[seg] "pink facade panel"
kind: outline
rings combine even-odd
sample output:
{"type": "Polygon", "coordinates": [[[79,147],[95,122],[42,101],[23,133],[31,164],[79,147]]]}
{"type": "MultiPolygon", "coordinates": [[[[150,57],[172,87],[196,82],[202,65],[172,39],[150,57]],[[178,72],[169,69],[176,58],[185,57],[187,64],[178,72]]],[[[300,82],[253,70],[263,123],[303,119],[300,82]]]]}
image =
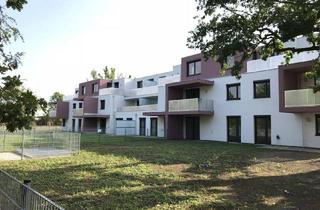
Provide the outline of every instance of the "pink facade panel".
{"type": "Polygon", "coordinates": [[[68,117],[69,113],[69,102],[58,101],[57,103],[56,116],[58,118],[67,119],[69,116],[68,117]]]}
{"type": "MultiPolygon", "coordinates": [[[[207,79],[212,78],[221,77],[220,71],[221,69],[221,64],[211,59],[206,60],[203,56],[203,54],[197,54],[189,56],[188,56],[181,59],[181,81],[191,80],[200,79],[207,79]],[[188,65],[190,62],[194,62],[195,61],[201,61],[201,73],[196,75],[188,76],[188,65]]],[[[244,67],[243,65],[242,73],[246,72],[247,68],[247,62],[244,62],[244,67]]],[[[240,60],[241,56],[242,55],[236,55],[233,60],[240,60]]],[[[226,75],[230,75],[230,74],[229,70],[228,72],[227,70],[226,75]]]]}
{"type": "Polygon", "coordinates": [[[79,89],[78,98],[79,100],[83,100],[86,97],[94,96],[98,96],[99,94],[99,90],[103,88],[106,88],[107,84],[110,81],[102,79],[97,79],[99,80],[94,80],[82,83],[79,84],[79,89]],[[97,88],[95,91],[94,87],[97,86],[97,88]]]}
{"type": "Polygon", "coordinates": [[[98,113],[98,98],[86,98],[88,97],[84,98],[84,113],[98,113]]]}

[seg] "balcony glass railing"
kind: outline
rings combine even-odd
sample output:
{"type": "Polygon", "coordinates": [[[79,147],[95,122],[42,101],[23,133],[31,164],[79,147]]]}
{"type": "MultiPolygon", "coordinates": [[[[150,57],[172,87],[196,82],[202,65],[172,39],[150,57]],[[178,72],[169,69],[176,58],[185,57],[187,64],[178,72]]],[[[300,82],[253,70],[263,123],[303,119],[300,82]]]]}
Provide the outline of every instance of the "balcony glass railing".
{"type": "Polygon", "coordinates": [[[315,106],[319,106],[320,104],[320,93],[315,93],[314,94],[313,89],[301,89],[297,90],[289,90],[285,91],[285,106],[286,108],[293,107],[300,107],[315,106]]]}
{"type": "Polygon", "coordinates": [[[79,109],[74,109],[72,110],[73,116],[83,116],[83,108],[77,108],[79,109]]]}
{"type": "Polygon", "coordinates": [[[169,102],[169,112],[190,111],[206,111],[213,112],[213,100],[202,99],[196,98],[192,98],[190,99],[171,100],[169,102]]]}
{"type": "Polygon", "coordinates": [[[120,108],[119,111],[121,112],[125,112],[140,111],[153,111],[157,110],[157,104],[153,104],[151,105],[132,106],[125,106],[120,108]]]}

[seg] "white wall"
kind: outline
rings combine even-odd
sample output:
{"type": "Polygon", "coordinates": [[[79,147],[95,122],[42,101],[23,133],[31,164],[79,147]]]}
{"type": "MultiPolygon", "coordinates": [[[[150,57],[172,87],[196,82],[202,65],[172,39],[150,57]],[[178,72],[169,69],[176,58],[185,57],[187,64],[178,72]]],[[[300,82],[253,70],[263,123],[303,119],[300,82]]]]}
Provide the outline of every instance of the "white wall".
{"type": "Polygon", "coordinates": [[[315,134],[316,132],[315,117],[315,113],[309,114],[301,114],[303,129],[303,146],[307,147],[311,147],[320,148],[320,136],[316,136],[315,134]]]}
{"type": "Polygon", "coordinates": [[[200,97],[214,100],[214,116],[210,117],[200,117],[200,139],[208,140],[227,141],[227,126],[226,117],[234,115],[241,116],[241,141],[245,143],[254,143],[254,115],[271,115],[271,134],[272,144],[279,145],[283,145],[302,146],[302,135],[301,130],[302,126],[300,117],[294,114],[288,113],[279,113],[279,98],[278,75],[278,69],[244,74],[240,80],[230,76],[218,78],[214,79],[214,86],[201,88],[200,97]],[[265,79],[270,79],[271,98],[255,99],[253,97],[253,81],[258,80],[263,80],[265,79]],[[241,100],[229,101],[226,100],[226,84],[238,83],[241,82],[241,100]],[[280,136],[280,140],[275,139],[278,134],[280,136]]]}

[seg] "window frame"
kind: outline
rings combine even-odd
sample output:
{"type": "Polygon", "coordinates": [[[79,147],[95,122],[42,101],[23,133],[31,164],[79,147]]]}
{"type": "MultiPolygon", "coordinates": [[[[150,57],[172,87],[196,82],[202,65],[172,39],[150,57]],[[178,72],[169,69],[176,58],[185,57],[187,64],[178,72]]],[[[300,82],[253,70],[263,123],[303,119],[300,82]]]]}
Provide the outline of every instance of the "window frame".
{"type": "Polygon", "coordinates": [[[265,98],[271,98],[271,90],[270,79],[265,79],[263,80],[259,80],[253,81],[253,85],[254,99],[265,98]],[[262,96],[257,96],[256,87],[257,84],[261,84],[264,83],[268,83],[269,85],[268,87],[270,88],[266,89],[267,93],[266,91],[266,95],[262,96]]]}
{"type": "Polygon", "coordinates": [[[319,128],[320,124],[318,122],[318,117],[320,120],[320,114],[316,114],[315,117],[315,136],[320,136],[320,130],[319,132],[320,129],[319,128]]]}
{"type": "Polygon", "coordinates": [[[226,97],[227,99],[225,100],[229,101],[236,100],[241,100],[241,83],[235,83],[231,84],[227,84],[226,87],[226,97]],[[229,98],[229,88],[231,88],[232,87],[236,87],[237,92],[236,96],[237,94],[236,98],[229,98]]]}
{"type": "Polygon", "coordinates": [[[100,100],[100,110],[105,110],[105,100],[103,99],[104,100],[100,100]],[[103,106],[102,107],[102,105],[103,105],[103,106]]]}
{"type": "Polygon", "coordinates": [[[202,68],[201,68],[202,66],[201,59],[196,59],[198,60],[194,60],[187,62],[187,77],[200,75],[202,72],[202,68]],[[199,62],[200,62],[200,73],[196,73],[196,63],[199,62]],[[193,64],[194,70],[193,74],[190,74],[189,71],[189,65],[192,64],[193,64]]]}
{"type": "Polygon", "coordinates": [[[115,87],[113,88],[119,88],[119,82],[114,82],[113,86],[115,87]]]}
{"type": "Polygon", "coordinates": [[[92,86],[92,93],[98,93],[99,91],[99,87],[98,83],[93,83],[92,86]],[[96,86],[96,91],[95,89],[96,86]]]}
{"type": "Polygon", "coordinates": [[[79,110],[81,108],[83,108],[83,103],[81,101],[78,106],[79,106],[79,110]]]}
{"type": "Polygon", "coordinates": [[[141,80],[142,81],[137,81],[137,88],[143,88],[143,81],[141,80]],[[140,84],[141,84],[141,85],[140,86],[140,84]]]}
{"type": "Polygon", "coordinates": [[[73,103],[73,109],[77,109],[77,104],[75,103],[73,103]]]}
{"type": "Polygon", "coordinates": [[[241,126],[242,122],[241,115],[229,115],[231,116],[226,116],[227,126],[227,141],[230,142],[236,142],[241,143],[241,126]],[[230,124],[231,120],[235,119],[237,123],[236,128],[236,136],[231,136],[229,130],[230,132],[230,124]]]}
{"type": "Polygon", "coordinates": [[[86,94],[86,86],[84,85],[82,86],[81,87],[81,94],[84,95],[86,94]]]}

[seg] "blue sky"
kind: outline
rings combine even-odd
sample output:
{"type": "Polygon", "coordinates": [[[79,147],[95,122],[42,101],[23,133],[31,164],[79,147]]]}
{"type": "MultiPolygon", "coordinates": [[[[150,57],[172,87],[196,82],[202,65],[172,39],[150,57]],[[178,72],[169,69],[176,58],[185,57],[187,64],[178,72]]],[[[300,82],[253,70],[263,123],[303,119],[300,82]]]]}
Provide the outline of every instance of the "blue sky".
{"type": "Polygon", "coordinates": [[[9,12],[17,20],[18,26],[23,35],[25,42],[19,42],[14,45],[14,49],[27,53],[23,58],[23,66],[16,72],[22,75],[26,87],[31,89],[39,96],[47,98],[56,90],[67,94],[72,94],[77,84],[90,78],[91,69],[101,70],[106,65],[116,68],[120,72],[137,77],[171,70],[173,65],[179,64],[181,57],[197,52],[186,47],[186,40],[188,36],[188,32],[194,28],[196,22],[193,18],[196,14],[196,2],[192,0],[140,0],[130,1],[108,0],[31,0],[21,12],[9,12]]]}

